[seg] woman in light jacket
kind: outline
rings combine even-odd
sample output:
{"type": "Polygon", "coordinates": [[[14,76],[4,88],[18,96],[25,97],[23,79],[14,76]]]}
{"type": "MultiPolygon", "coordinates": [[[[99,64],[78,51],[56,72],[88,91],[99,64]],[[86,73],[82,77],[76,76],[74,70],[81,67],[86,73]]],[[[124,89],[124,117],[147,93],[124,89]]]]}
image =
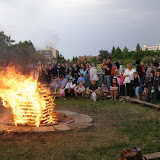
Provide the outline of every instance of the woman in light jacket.
{"type": "Polygon", "coordinates": [[[136,72],[136,70],[132,68],[133,66],[130,62],[128,65],[127,63],[127,68],[124,73],[125,80],[124,81],[125,86],[126,84],[127,90],[127,96],[133,97],[133,93],[134,94],[132,81],[134,80],[134,72],[136,72]]]}
{"type": "Polygon", "coordinates": [[[94,63],[93,63],[91,68],[90,71],[90,81],[94,80],[92,79],[96,80],[96,82],[99,80],[98,75],[98,73],[94,63]]]}

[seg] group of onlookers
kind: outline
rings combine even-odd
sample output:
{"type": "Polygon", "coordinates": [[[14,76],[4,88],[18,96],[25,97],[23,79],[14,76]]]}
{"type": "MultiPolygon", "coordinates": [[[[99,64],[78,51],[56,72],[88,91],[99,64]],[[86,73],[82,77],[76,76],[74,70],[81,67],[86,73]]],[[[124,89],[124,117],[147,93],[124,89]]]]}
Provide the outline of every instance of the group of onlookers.
{"type": "Polygon", "coordinates": [[[55,62],[53,65],[49,65],[45,67],[42,64],[39,68],[39,77],[38,79],[40,83],[49,84],[50,88],[60,94],[60,97],[68,98],[70,96],[75,99],[82,95],[82,98],[86,92],[92,100],[96,102],[97,96],[105,97],[110,94],[112,100],[116,100],[120,96],[124,96],[133,97],[135,94],[138,100],[141,95],[145,96],[145,101],[151,102],[153,103],[159,101],[160,95],[160,66],[154,57],[152,62],[149,66],[143,62],[136,60],[136,68],[133,68],[133,65],[129,63],[126,69],[123,69],[121,65],[117,62],[111,62],[111,59],[103,60],[103,63],[101,67],[101,71],[97,71],[97,69],[94,63],[90,64],[88,63],[86,64],[79,61],[75,64],[62,62],[61,65],[55,62]]]}

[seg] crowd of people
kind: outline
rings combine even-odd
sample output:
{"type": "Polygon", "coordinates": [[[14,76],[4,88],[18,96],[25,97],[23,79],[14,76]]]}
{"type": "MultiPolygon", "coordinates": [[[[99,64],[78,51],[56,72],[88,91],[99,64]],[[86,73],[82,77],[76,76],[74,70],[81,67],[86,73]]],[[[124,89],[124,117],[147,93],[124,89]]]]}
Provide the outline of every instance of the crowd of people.
{"type": "Polygon", "coordinates": [[[117,62],[112,62],[109,58],[103,60],[101,67],[101,71],[98,71],[94,63],[91,64],[87,63],[82,63],[78,60],[77,64],[63,62],[59,65],[56,61],[53,65],[49,65],[45,67],[42,64],[39,68],[38,74],[38,78],[39,82],[43,84],[47,84],[53,91],[60,95],[60,97],[65,99],[69,97],[76,99],[80,96],[83,97],[86,93],[93,101],[97,101],[97,97],[102,97],[111,96],[111,100],[117,100],[119,96],[124,96],[131,97],[135,96],[139,101],[142,95],[145,101],[153,103],[158,102],[160,98],[160,63],[157,62],[155,57],[150,65],[146,64],[137,60],[136,63],[136,68],[133,68],[133,65],[131,63],[127,64],[127,68],[125,69],[117,62]]]}

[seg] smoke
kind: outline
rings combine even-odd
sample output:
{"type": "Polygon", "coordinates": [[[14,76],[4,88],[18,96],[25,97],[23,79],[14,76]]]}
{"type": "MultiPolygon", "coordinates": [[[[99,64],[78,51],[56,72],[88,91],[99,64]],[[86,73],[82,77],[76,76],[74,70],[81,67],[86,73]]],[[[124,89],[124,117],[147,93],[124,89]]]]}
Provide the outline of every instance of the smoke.
{"type": "MultiPolygon", "coordinates": [[[[11,0],[0,0],[0,4],[2,7],[0,11],[0,20],[1,19],[4,19],[3,23],[1,26],[5,32],[6,32],[12,35],[16,40],[17,41],[21,41],[30,40],[34,43],[35,47],[39,49],[43,49],[47,46],[50,45],[50,46],[55,48],[58,44],[59,42],[59,38],[58,34],[56,30],[56,23],[54,23],[56,15],[55,16],[52,12],[51,4],[52,4],[50,0],[14,0],[14,2],[11,0]],[[5,20],[4,16],[1,17],[1,15],[6,15],[5,16],[5,20]]],[[[53,11],[54,11],[54,7],[55,8],[53,4],[53,11]]]]}

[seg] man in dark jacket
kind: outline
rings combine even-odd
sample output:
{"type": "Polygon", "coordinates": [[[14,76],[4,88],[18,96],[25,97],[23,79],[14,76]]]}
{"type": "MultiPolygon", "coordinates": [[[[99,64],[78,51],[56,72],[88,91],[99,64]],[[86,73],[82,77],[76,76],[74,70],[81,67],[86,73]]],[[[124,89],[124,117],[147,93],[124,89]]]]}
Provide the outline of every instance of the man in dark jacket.
{"type": "Polygon", "coordinates": [[[81,61],[79,59],[77,62],[77,67],[78,73],[80,71],[81,67],[81,61]]]}
{"type": "Polygon", "coordinates": [[[79,72],[77,68],[77,65],[75,63],[74,66],[72,68],[72,76],[76,81],[77,83],[78,76],[78,72],[79,72]]]}
{"type": "Polygon", "coordinates": [[[155,102],[159,102],[160,96],[160,68],[158,71],[157,69],[157,74],[154,78],[154,88],[155,92],[154,97],[155,102]]]}
{"type": "Polygon", "coordinates": [[[108,57],[107,61],[107,65],[104,67],[104,71],[105,75],[104,73],[104,80],[107,88],[110,92],[111,80],[111,72],[112,66],[111,61],[108,57]]]}
{"type": "Polygon", "coordinates": [[[62,62],[61,66],[59,70],[59,76],[61,76],[65,77],[66,73],[65,72],[65,62],[62,62]]]}
{"type": "Polygon", "coordinates": [[[136,70],[140,78],[142,77],[142,68],[140,64],[140,61],[138,59],[136,62],[136,70]]]}
{"type": "Polygon", "coordinates": [[[157,58],[153,57],[153,62],[152,62],[154,67],[159,67],[159,63],[155,61],[157,60],[155,59],[157,58]]]}
{"type": "Polygon", "coordinates": [[[138,59],[136,62],[136,70],[140,79],[140,94],[142,94],[144,89],[143,87],[144,83],[143,72],[142,68],[140,64],[140,62],[138,59]]]}
{"type": "Polygon", "coordinates": [[[150,71],[149,75],[146,79],[145,82],[146,80],[146,86],[144,86],[148,88],[147,89],[146,97],[145,101],[149,102],[150,98],[151,95],[151,103],[155,102],[154,101],[154,71],[150,71]]]}
{"type": "Polygon", "coordinates": [[[53,68],[51,69],[51,73],[52,77],[57,77],[58,76],[58,72],[57,69],[58,71],[57,67],[57,63],[55,61],[53,68]]]}
{"type": "Polygon", "coordinates": [[[51,72],[50,67],[51,66],[47,65],[46,70],[46,83],[49,84],[51,83],[51,72]]]}

